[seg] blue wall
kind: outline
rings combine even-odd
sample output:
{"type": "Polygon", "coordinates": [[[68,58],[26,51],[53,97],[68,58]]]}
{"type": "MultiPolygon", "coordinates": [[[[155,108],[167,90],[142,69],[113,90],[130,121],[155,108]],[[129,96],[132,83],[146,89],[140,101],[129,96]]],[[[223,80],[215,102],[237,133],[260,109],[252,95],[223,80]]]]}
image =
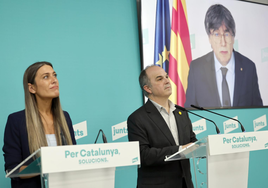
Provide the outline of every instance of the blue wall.
{"type": "MultiPolygon", "coordinates": [[[[106,132],[110,132],[110,126],[126,121],[128,115],[142,104],[142,96],[138,83],[138,77],[140,70],[136,0],[62,0],[52,1],[30,0],[24,1],[18,0],[12,1],[0,0],[0,63],[1,67],[0,80],[1,95],[0,100],[0,176],[1,188],[10,187],[10,180],[5,178],[2,147],[3,143],[3,134],[8,114],[24,109],[24,96],[22,82],[23,73],[28,66],[37,61],[48,61],[52,62],[59,78],[61,102],[64,110],[69,112],[74,124],[87,120],[88,136],[78,140],[78,144],[93,143],[100,127],[106,132]]],[[[136,169],[130,168],[121,168],[116,175],[116,187],[126,187],[119,178],[123,176],[125,183],[136,183],[136,169]],[[121,170],[130,171],[128,176],[121,170]]],[[[106,133],[108,142],[111,142],[111,135],[106,133]]],[[[126,136],[117,141],[127,141],[126,136]]]]}

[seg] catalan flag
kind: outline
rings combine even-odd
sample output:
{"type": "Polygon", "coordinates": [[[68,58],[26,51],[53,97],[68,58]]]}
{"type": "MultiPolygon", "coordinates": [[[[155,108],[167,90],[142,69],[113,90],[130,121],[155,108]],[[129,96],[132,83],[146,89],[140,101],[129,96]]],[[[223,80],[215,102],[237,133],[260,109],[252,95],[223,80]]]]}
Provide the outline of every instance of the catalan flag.
{"type": "Polygon", "coordinates": [[[186,6],[186,0],[174,0],[173,3],[172,14],[171,37],[171,41],[169,61],[169,69],[168,73],[171,81],[172,87],[172,94],[169,99],[175,104],[182,106],[184,105],[186,99],[185,95],[188,83],[187,82],[189,70],[190,63],[192,60],[190,41],[189,31],[188,24],[186,6]]]}
{"type": "Polygon", "coordinates": [[[169,66],[169,61],[170,41],[170,31],[171,26],[170,25],[170,20],[169,1],[167,0],[157,0],[156,16],[155,33],[155,41],[154,60],[154,64],[159,66],[162,67],[168,74],[169,66]]]}

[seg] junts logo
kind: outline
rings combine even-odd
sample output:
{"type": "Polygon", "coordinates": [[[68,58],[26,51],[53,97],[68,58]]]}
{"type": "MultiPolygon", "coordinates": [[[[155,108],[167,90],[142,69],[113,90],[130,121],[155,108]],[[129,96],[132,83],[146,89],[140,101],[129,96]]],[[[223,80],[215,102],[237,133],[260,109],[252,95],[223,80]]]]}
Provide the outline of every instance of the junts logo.
{"type": "Polygon", "coordinates": [[[73,125],[73,127],[75,135],[75,139],[77,140],[79,139],[87,136],[87,123],[88,122],[84,121],[83,122],[73,125]]]}
{"type": "Polygon", "coordinates": [[[262,62],[267,62],[268,60],[268,47],[264,48],[261,50],[261,56],[262,62]]]}
{"type": "Polygon", "coordinates": [[[201,133],[207,130],[206,124],[206,120],[205,119],[201,119],[197,121],[193,123],[192,122],[193,130],[194,131],[196,135],[201,133]]]}
{"type": "MultiPolygon", "coordinates": [[[[224,132],[225,134],[230,132],[238,128],[238,122],[230,119],[231,120],[228,120],[224,122],[223,123],[224,132]]],[[[236,116],[234,117],[232,118],[234,119],[238,119],[238,117],[236,116]]]]}
{"type": "Polygon", "coordinates": [[[268,126],[267,125],[266,115],[264,115],[254,120],[253,121],[254,131],[257,131],[263,128],[264,127],[268,126]]]}
{"type": "Polygon", "coordinates": [[[121,123],[120,123],[111,127],[112,131],[112,139],[113,141],[123,137],[126,136],[127,136],[128,132],[127,127],[127,123],[126,121],[121,123]]]}
{"type": "Polygon", "coordinates": [[[132,159],[132,163],[138,162],[138,157],[132,159]]]}

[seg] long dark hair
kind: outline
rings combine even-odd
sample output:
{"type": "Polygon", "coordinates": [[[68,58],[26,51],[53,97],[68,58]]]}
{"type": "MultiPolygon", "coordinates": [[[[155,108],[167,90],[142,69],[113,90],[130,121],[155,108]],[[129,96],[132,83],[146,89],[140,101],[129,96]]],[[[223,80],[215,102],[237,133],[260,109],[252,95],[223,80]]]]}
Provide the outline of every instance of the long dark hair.
{"type": "MultiPolygon", "coordinates": [[[[29,92],[28,83],[35,85],[35,79],[37,71],[44,65],[48,65],[53,68],[52,64],[48,62],[43,61],[41,62],[37,62],[29,66],[24,73],[23,82],[25,98],[25,108],[26,124],[28,136],[28,140],[30,153],[32,153],[38,149],[43,146],[48,146],[44,130],[44,127],[41,118],[40,113],[37,106],[36,95],[29,92]]],[[[59,97],[55,97],[57,98],[52,99],[52,110],[54,126],[56,138],[58,145],[62,145],[61,132],[63,133],[66,139],[68,145],[72,145],[72,141],[68,126],[63,112],[61,106],[59,97]]]]}

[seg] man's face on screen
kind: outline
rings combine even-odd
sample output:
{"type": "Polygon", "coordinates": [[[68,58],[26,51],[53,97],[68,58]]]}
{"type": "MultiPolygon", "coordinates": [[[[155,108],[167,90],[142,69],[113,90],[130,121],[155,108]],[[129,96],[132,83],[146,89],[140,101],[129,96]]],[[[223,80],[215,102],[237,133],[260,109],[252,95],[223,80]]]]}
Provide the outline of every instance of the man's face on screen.
{"type": "Polygon", "coordinates": [[[223,25],[217,30],[212,30],[210,31],[211,33],[209,37],[209,41],[218,61],[224,66],[226,66],[230,60],[232,55],[234,40],[232,33],[231,33],[226,29],[225,25],[223,25]]]}

